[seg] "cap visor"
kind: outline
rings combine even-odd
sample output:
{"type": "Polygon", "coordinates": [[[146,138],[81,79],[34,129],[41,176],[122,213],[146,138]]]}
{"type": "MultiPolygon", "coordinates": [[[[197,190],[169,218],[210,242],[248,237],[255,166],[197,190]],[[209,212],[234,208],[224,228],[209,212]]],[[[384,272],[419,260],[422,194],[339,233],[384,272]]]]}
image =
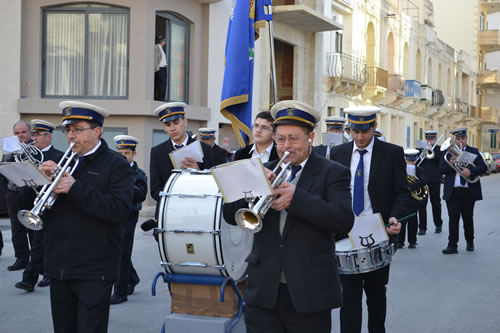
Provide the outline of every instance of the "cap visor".
{"type": "Polygon", "coordinates": [[[362,131],[367,130],[371,127],[373,127],[374,122],[366,124],[361,124],[351,123],[350,126],[351,131],[352,129],[362,131]]]}
{"type": "Polygon", "coordinates": [[[167,123],[167,122],[175,120],[183,117],[185,115],[180,115],[181,114],[177,115],[174,115],[166,117],[163,119],[162,120],[163,123],[167,123]]]}

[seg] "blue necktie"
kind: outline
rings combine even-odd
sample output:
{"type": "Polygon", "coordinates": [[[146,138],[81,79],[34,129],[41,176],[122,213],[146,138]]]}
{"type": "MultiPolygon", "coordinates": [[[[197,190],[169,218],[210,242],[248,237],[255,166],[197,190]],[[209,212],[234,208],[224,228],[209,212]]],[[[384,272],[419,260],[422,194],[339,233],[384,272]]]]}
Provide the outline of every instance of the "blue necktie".
{"type": "Polygon", "coordinates": [[[183,147],[183,144],[178,145],[176,144],[174,145],[175,149],[178,149],[183,147]]]}
{"type": "Polygon", "coordinates": [[[364,209],[364,169],[363,156],[368,150],[361,150],[357,149],[360,156],[359,162],[355,172],[354,185],[353,206],[353,210],[357,217],[364,209]]]}
{"type": "MultiPolygon", "coordinates": [[[[460,177],[460,184],[463,186],[465,186],[466,182],[465,178],[461,176],[460,177]]],[[[466,149],[460,149],[463,151],[466,149]]]]}
{"type": "Polygon", "coordinates": [[[291,182],[295,179],[296,175],[301,169],[302,168],[301,165],[295,165],[297,166],[292,166],[291,176],[289,180],[289,182],[291,182]]]}

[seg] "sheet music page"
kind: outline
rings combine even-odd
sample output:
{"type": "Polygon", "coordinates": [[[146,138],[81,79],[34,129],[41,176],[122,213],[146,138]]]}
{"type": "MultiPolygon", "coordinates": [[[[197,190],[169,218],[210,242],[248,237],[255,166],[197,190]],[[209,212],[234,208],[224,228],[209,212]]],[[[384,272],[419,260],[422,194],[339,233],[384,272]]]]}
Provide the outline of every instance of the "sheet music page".
{"type": "Polygon", "coordinates": [[[407,164],[406,167],[407,175],[416,176],[416,166],[414,165],[407,164]]]}
{"type": "Polygon", "coordinates": [[[337,146],[342,144],[344,139],[342,134],[338,133],[323,133],[323,144],[327,146],[331,144],[334,146],[337,146]]]}
{"type": "Polygon", "coordinates": [[[174,169],[179,169],[183,160],[187,157],[191,158],[197,162],[202,163],[204,155],[203,152],[200,141],[195,141],[190,144],[182,148],[176,149],[169,154],[171,160],[173,165],[174,169]]]}
{"type": "Polygon", "coordinates": [[[8,152],[20,151],[22,149],[21,148],[18,137],[16,136],[8,136],[10,137],[6,137],[0,138],[3,151],[8,152]]]}
{"type": "Polygon", "coordinates": [[[263,164],[259,158],[255,158],[251,159],[246,159],[220,165],[211,169],[211,172],[220,190],[225,202],[228,203],[236,201],[245,197],[245,193],[257,197],[271,194],[272,192],[271,186],[266,176],[263,164]]]}
{"type": "Polygon", "coordinates": [[[15,162],[3,163],[0,167],[0,173],[15,184],[15,185],[20,187],[25,186],[39,186],[49,184],[51,183],[51,180],[42,172],[35,166],[30,162],[25,161],[23,162],[15,162]]]}
{"type": "Polygon", "coordinates": [[[373,245],[389,239],[385,226],[385,224],[380,213],[376,213],[376,214],[360,216],[355,217],[354,225],[349,234],[349,237],[354,248],[362,247],[366,247],[366,244],[370,244],[373,245]],[[364,245],[362,245],[362,241],[364,245]]]}
{"type": "Polygon", "coordinates": [[[457,160],[457,162],[467,164],[472,164],[477,157],[477,155],[476,154],[465,151],[462,151],[460,155],[457,160]]]}
{"type": "Polygon", "coordinates": [[[416,140],[416,149],[430,149],[429,145],[428,145],[427,141],[420,140],[416,140]]]}

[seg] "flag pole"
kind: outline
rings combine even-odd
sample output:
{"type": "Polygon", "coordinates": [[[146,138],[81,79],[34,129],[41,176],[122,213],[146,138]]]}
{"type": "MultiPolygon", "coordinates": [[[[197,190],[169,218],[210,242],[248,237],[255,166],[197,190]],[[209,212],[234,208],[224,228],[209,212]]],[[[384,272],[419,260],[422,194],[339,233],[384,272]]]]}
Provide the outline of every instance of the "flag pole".
{"type": "MultiPolygon", "coordinates": [[[[271,21],[268,21],[269,27],[268,32],[269,30],[270,52],[271,74],[271,80],[273,91],[273,100],[275,105],[278,101],[278,97],[277,84],[276,73],[275,52],[274,43],[273,20],[269,20],[271,21]]],[[[265,8],[267,16],[268,15],[272,15],[272,2],[270,5],[266,5],[265,8]]]]}

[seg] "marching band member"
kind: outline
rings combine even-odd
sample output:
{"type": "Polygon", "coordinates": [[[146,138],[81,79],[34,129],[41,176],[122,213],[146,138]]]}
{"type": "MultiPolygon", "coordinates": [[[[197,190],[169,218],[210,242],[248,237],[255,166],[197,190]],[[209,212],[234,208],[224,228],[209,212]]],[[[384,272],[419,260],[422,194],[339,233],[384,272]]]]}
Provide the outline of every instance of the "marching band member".
{"type": "MultiPolygon", "coordinates": [[[[69,143],[74,142],[72,150],[78,155],[80,162],[71,176],[67,171],[54,188],[54,192],[58,197],[52,208],[43,214],[46,241],[45,254],[45,276],[51,279],[50,294],[54,332],[106,332],[108,327],[110,300],[113,283],[118,277],[121,245],[120,226],[130,213],[133,200],[133,170],[122,156],[108,148],[106,142],[102,139],[104,118],[110,113],[104,109],[90,104],[79,102],[62,102],[60,105],[63,117],[62,127],[69,143]]],[[[57,166],[54,161],[45,161],[39,168],[49,176],[53,175],[57,166]]]]}
{"type": "MultiPolygon", "coordinates": [[[[480,155],[478,149],[467,145],[467,128],[462,127],[451,130],[451,134],[455,136],[457,146],[462,150],[477,155],[472,166],[464,167],[461,174],[455,171],[445,160],[446,156],[444,156],[440,163],[440,170],[445,176],[443,197],[446,202],[449,216],[449,229],[448,246],[441,251],[445,254],[453,254],[458,253],[457,246],[459,238],[459,221],[461,216],[464,224],[464,236],[467,243],[466,251],[474,251],[474,227],[473,214],[475,202],[483,199],[480,180],[474,183],[467,182],[466,178],[471,179],[478,177],[488,170],[482,157],[480,155]]],[[[456,162],[453,155],[449,161],[452,165],[456,162]]]]}
{"type": "MultiPolygon", "coordinates": [[[[0,175],[0,187],[6,195],[6,199],[8,214],[10,218],[12,235],[12,242],[14,249],[14,254],[17,260],[12,264],[7,267],[7,271],[14,271],[24,269],[27,265],[29,261],[30,244],[31,244],[33,235],[32,231],[23,226],[19,221],[17,217],[17,214],[20,208],[19,204],[20,188],[10,181],[9,181],[2,175],[0,175]]],[[[19,141],[27,144],[31,144],[31,124],[23,120],[20,120],[13,125],[13,134],[18,137],[19,141]]],[[[15,162],[14,154],[3,155],[2,162],[15,162]]],[[[3,246],[3,236],[0,248],[0,253],[3,246]]]]}
{"type": "Polygon", "coordinates": [[[199,133],[200,141],[206,144],[211,147],[212,147],[214,158],[215,165],[218,165],[226,163],[228,154],[227,150],[226,150],[215,143],[215,136],[216,130],[212,128],[199,128],[199,133]]]}
{"type": "Polygon", "coordinates": [[[276,146],[273,140],[274,134],[274,129],[273,122],[274,120],[268,110],[258,113],[252,127],[252,135],[254,143],[238,150],[234,156],[234,161],[249,158],[260,158],[263,163],[273,161],[277,159],[276,146]]]}
{"type": "MultiPolygon", "coordinates": [[[[442,230],[441,205],[440,186],[441,188],[442,175],[439,169],[440,162],[442,155],[439,145],[436,145],[433,151],[434,155],[434,159],[423,159],[420,165],[424,170],[424,174],[429,188],[429,198],[423,199],[425,200],[425,205],[419,208],[419,235],[425,235],[427,228],[427,213],[426,206],[429,199],[431,203],[433,219],[435,227],[435,233],[440,233],[442,230]]],[[[437,139],[437,131],[424,131],[426,141],[430,147],[433,147],[437,139]]]]}
{"type": "MultiPolygon", "coordinates": [[[[50,285],[50,280],[45,277],[37,284],[38,279],[44,272],[44,253],[43,249],[44,229],[37,231],[33,231],[33,239],[30,252],[30,260],[23,273],[22,280],[16,283],[14,287],[31,292],[34,290],[34,286],[45,287],[50,285]]],[[[57,163],[64,154],[52,146],[52,135],[55,125],[47,121],[35,119],[31,121],[33,144],[43,152],[43,161],[53,161],[57,163]]],[[[20,207],[29,210],[33,207],[33,203],[36,197],[35,191],[29,187],[23,187],[22,192],[23,197],[21,201],[26,203],[26,207],[20,207]]]]}
{"type": "MultiPolygon", "coordinates": [[[[385,223],[391,224],[386,230],[391,235],[396,236],[400,231],[401,225],[396,219],[405,216],[408,211],[409,196],[403,148],[374,138],[374,133],[376,126],[376,115],[381,110],[377,107],[371,106],[348,107],[343,111],[348,114],[347,120],[350,124],[352,141],[333,148],[331,152],[331,159],[351,169],[351,186],[353,201],[353,209],[356,216],[377,213],[381,214],[385,223]]],[[[343,305],[340,311],[341,332],[361,332],[362,318],[362,293],[364,289],[367,298],[368,314],[368,331],[373,332],[385,332],[386,304],[386,288],[389,278],[389,265],[367,273],[347,275],[340,275],[343,289],[343,305]]]]}
{"type": "MultiPolygon", "coordinates": [[[[186,104],[181,102],[173,102],[171,103],[165,103],[161,105],[154,110],[154,114],[158,116],[160,121],[163,123],[163,128],[170,138],[164,142],[156,146],[151,149],[150,164],[150,188],[151,196],[157,201],[157,205],[155,217],[157,217],[159,206],[161,199],[159,194],[163,189],[173,169],[172,163],[169,157],[169,153],[175,150],[186,146],[195,141],[187,133],[188,120],[185,116],[185,110],[186,104]]],[[[207,144],[201,143],[204,156],[203,163],[198,163],[190,158],[186,158],[180,167],[185,168],[200,169],[198,170],[208,169],[215,165],[212,150],[207,144]]]]}
{"type": "MultiPolygon", "coordinates": [[[[426,185],[426,181],[423,168],[416,166],[416,162],[420,154],[420,151],[416,149],[405,149],[404,154],[407,165],[407,171],[408,177],[415,176],[419,179],[416,182],[409,184],[409,188],[410,192],[414,191],[426,185]]],[[[398,248],[403,248],[406,234],[406,228],[408,231],[408,241],[409,245],[408,248],[416,248],[417,242],[417,238],[418,220],[416,215],[409,219],[406,223],[402,223],[401,230],[399,234],[398,244],[398,248]]],[[[420,201],[412,197],[411,202],[411,213],[415,212],[422,206],[426,207],[424,200],[420,201]]]]}
{"type": "Polygon", "coordinates": [[[387,142],[386,141],[383,131],[380,128],[376,128],[374,132],[374,136],[381,141],[387,142]]]}
{"type": "MultiPolygon", "coordinates": [[[[254,236],[252,253],[247,257],[248,271],[245,320],[247,332],[331,332],[331,309],[341,306],[341,298],[336,261],[333,251],[334,245],[333,240],[336,233],[345,234],[351,229],[353,221],[349,189],[350,175],[347,168],[311,153],[315,125],[320,118],[320,114],[310,106],[300,102],[290,100],[280,102],[274,105],[271,111],[275,119],[277,152],[279,157],[287,150],[290,154],[286,161],[290,161],[292,166],[291,179],[273,191],[277,197],[264,218],[262,230],[254,236]]],[[[247,201],[243,199],[223,206],[224,217],[228,223],[236,224],[234,217],[236,210],[247,205],[247,201]]],[[[278,161],[266,164],[269,169],[273,169],[278,161]]]]}
{"type": "Polygon", "coordinates": [[[136,224],[139,216],[139,212],[142,208],[142,202],[146,199],[147,191],[147,177],[144,171],[140,169],[134,159],[136,155],[136,148],[139,142],[137,138],[127,135],[119,135],[114,137],[117,149],[120,154],[125,157],[130,166],[134,172],[133,205],[132,211],[121,226],[122,249],[120,259],[120,267],[119,278],[114,285],[114,291],[110,303],[113,304],[119,304],[128,300],[127,295],[131,294],[129,291],[134,289],[139,282],[139,279],[131,261],[134,237],[136,224]]]}
{"type": "MultiPolygon", "coordinates": [[[[331,133],[344,134],[344,127],[345,121],[346,121],[344,117],[334,116],[330,116],[326,118],[325,117],[326,126],[327,124],[326,133],[331,133]]],[[[329,146],[325,145],[322,144],[317,146],[313,147],[313,152],[314,152],[319,155],[324,157],[327,155],[328,147],[329,146]]]]}

